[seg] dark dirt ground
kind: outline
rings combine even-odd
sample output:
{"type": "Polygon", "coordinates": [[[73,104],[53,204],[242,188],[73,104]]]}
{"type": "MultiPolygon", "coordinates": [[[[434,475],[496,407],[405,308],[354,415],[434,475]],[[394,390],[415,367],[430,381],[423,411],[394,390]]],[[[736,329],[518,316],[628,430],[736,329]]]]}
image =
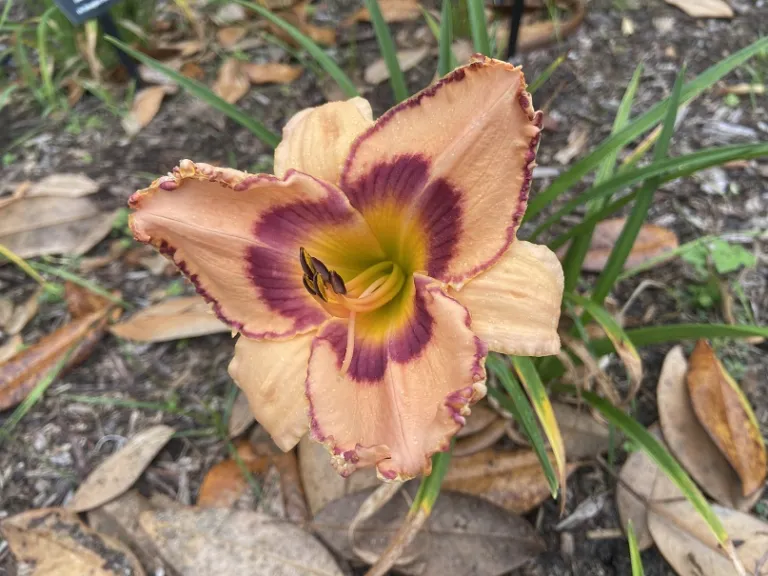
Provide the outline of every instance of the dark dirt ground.
{"type": "MultiPolygon", "coordinates": [[[[97,464],[140,429],[161,422],[192,433],[206,427],[191,417],[160,410],[84,404],[67,397],[76,394],[174,405],[204,418],[212,412],[222,413],[234,386],[226,372],[234,342],[226,334],[163,344],[134,344],[106,336],[86,363],[59,379],[22,422],[0,453],[0,519],[30,508],[60,505],[97,464]]],[[[649,1],[642,9],[625,9],[622,1],[593,0],[581,31],[560,45],[519,56],[530,81],[556,57],[568,50],[567,61],[535,96],[537,107],[546,107],[553,122],[542,138],[538,161],[540,168],[561,168],[552,156],[565,146],[569,132],[578,124],[589,132],[589,148],[608,135],[621,95],[638,61],[645,67],[634,110],[643,111],[669,92],[680,64],[687,63],[690,77],[763,35],[768,24],[768,1],[733,0],[737,16],[731,21],[695,20],[658,0],[649,1]],[[632,19],[634,34],[622,34],[621,18],[632,19]]],[[[56,172],[85,172],[101,184],[98,200],[109,208],[123,206],[130,193],[186,158],[262,171],[271,165],[271,152],[249,133],[181,94],[167,99],[158,117],[132,141],[125,136],[118,120],[92,98],[84,98],[72,112],[82,118],[98,116],[101,125],[75,133],[65,130],[65,122],[42,121],[34,109],[0,111],[0,151],[31,130],[37,132],[12,150],[18,158],[2,171],[2,184],[37,178],[56,172]]],[[[656,194],[650,221],[674,229],[682,243],[707,234],[768,228],[767,160],[723,171],[730,188],[723,194],[705,193],[706,181],[690,178],[663,186],[656,194]]],[[[625,538],[594,538],[594,530],[620,527],[612,495],[616,482],[598,466],[588,466],[572,476],[568,485],[567,512],[592,494],[611,492],[601,513],[570,532],[575,544],[572,555],[564,554],[560,542],[568,539],[552,529],[559,519],[556,502],[545,503],[537,519],[549,550],[516,574],[531,576],[622,576],[631,573],[625,538]]],[[[673,155],[719,144],[768,139],[766,97],[742,98],[738,106],[728,107],[721,96],[709,91],[692,104],[672,144],[673,155]]],[[[621,306],[644,277],[665,284],[665,289],[645,291],[628,312],[629,323],[722,322],[720,308],[701,309],[687,293],[695,277],[679,260],[621,284],[612,296],[621,306]]],[[[141,482],[142,489],[160,491],[184,503],[193,503],[205,471],[228,454],[226,445],[213,434],[175,438],[141,482]]],[[[323,102],[325,90],[309,72],[291,86],[252,89],[239,105],[277,131],[295,111],[323,102]]],[[[768,347],[724,342],[719,349],[748,393],[764,431],[768,431],[768,347]]],[[[148,304],[151,292],[179,284],[176,277],[155,276],[144,270],[126,270],[120,260],[92,274],[94,279],[140,307],[148,304]]],[[[765,324],[768,311],[768,268],[764,242],[749,242],[745,246],[759,255],[759,266],[739,277],[758,324],[765,324]]],[[[646,425],[656,420],[655,383],[666,346],[644,349],[646,376],[635,414],[646,425]]],[[[45,305],[23,337],[29,343],[65,322],[67,313],[62,303],[45,305]]],[[[355,74],[377,57],[377,47],[369,26],[357,26],[355,74]]],[[[20,300],[31,286],[14,268],[0,267],[0,291],[20,300]]],[[[399,45],[407,48],[432,40],[420,22],[395,26],[399,45]]],[[[768,60],[763,56],[730,74],[728,83],[754,82],[753,73],[768,74],[768,60]]],[[[428,58],[406,76],[413,91],[430,83],[437,58],[428,58]]],[[[648,576],[674,574],[657,551],[653,549],[642,554],[648,576]]],[[[389,86],[385,83],[366,91],[377,116],[391,105],[389,86]]],[[[18,573],[8,549],[0,547],[0,576],[18,573]]],[[[337,57],[350,59],[350,32],[343,33],[337,57]]],[[[103,241],[91,254],[105,253],[109,241],[103,241]]],[[[534,192],[548,184],[546,178],[536,178],[534,192]]],[[[264,56],[273,60],[279,55],[270,48],[264,56]]]]}

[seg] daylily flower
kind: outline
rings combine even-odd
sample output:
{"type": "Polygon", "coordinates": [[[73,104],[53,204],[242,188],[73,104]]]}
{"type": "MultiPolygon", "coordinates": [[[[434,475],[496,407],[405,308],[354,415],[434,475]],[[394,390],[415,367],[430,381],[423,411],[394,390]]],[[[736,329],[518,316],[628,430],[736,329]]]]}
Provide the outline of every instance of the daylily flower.
{"type": "Polygon", "coordinates": [[[430,472],[430,455],[446,449],[476,401],[485,395],[485,358],[489,349],[509,354],[536,356],[559,352],[557,331],[563,281],[560,263],[548,248],[516,240],[515,235],[526,207],[542,117],[534,110],[520,68],[480,56],[373,121],[370,104],[359,97],[298,112],[288,123],[275,154],[274,175],[250,174],[185,160],[171,173],[131,197],[133,233],[138,240],[152,244],[170,258],[212,305],[217,316],[240,334],[229,371],[248,398],[254,415],[283,450],[290,450],[306,432],[327,446],[336,469],[345,476],[358,467],[376,465],[380,478],[395,480],[430,472]]]}

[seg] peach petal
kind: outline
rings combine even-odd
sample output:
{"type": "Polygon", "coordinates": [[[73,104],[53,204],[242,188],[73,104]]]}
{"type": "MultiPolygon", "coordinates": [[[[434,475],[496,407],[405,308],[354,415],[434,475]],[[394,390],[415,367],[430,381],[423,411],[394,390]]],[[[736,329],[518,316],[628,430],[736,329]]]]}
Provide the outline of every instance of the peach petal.
{"type": "MultiPolygon", "coordinates": [[[[534,112],[522,72],[508,63],[477,56],[475,61],[454,71],[435,84],[390,110],[354,142],[342,175],[341,186],[353,205],[362,213],[383,245],[403,245],[391,239],[392,223],[376,217],[391,203],[404,209],[406,214],[423,222],[428,252],[424,268],[430,276],[458,287],[499,260],[512,242],[525,210],[540,130],[541,114],[534,112]]],[[[401,238],[408,237],[408,223],[399,222],[401,238]]]]}
{"type": "Polygon", "coordinates": [[[235,354],[229,366],[229,373],[247,397],[254,417],[270,434],[277,445],[284,451],[291,450],[308,430],[308,404],[304,392],[309,356],[314,333],[297,336],[287,341],[254,340],[241,336],[235,347],[235,354]]]}
{"type": "Polygon", "coordinates": [[[559,261],[554,253],[547,247],[517,240],[497,264],[470,281],[459,291],[450,290],[451,294],[468,309],[472,319],[471,326],[474,333],[484,340],[491,350],[507,354],[526,356],[541,356],[558,354],[560,347],[560,340],[557,332],[563,292],[563,272],[559,261]]]}
{"type": "Polygon", "coordinates": [[[485,395],[485,359],[488,349],[469,329],[469,316],[465,308],[444,292],[439,284],[429,278],[416,275],[415,283],[406,290],[407,299],[401,304],[402,314],[389,314],[390,326],[382,326],[382,318],[358,318],[360,329],[356,327],[355,350],[349,370],[343,375],[340,370],[346,351],[347,319],[330,319],[320,329],[312,346],[306,388],[310,406],[310,422],[312,438],[325,444],[331,453],[334,465],[342,475],[347,475],[359,467],[376,465],[379,476],[386,480],[403,480],[431,470],[431,454],[448,448],[450,440],[464,424],[471,405],[485,395]]]}
{"type": "Polygon", "coordinates": [[[341,171],[353,140],[373,124],[371,107],[367,100],[357,97],[343,102],[330,102],[318,107],[303,110],[294,115],[283,129],[283,139],[275,151],[274,166],[275,174],[281,178],[289,169],[301,171],[332,183],[338,183],[341,171]]]}

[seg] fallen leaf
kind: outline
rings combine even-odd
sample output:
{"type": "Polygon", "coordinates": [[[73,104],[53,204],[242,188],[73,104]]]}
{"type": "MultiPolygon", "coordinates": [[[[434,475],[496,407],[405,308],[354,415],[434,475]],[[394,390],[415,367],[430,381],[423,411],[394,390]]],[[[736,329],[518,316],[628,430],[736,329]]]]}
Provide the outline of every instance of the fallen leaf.
{"type": "Polygon", "coordinates": [[[303,21],[300,27],[302,32],[316,43],[325,46],[334,46],[336,43],[336,32],[333,28],[316,26],[303,21]]]}
{"type": "Polygon", "coordinates": [[[13,311],[9,319],[0,326],[4,332],[10,335],[18,335],[28,323],[31,320],[35,317],[39,309],[40,296],[44,293],[41,287],[32,293],[31,295],[18,305],[14,307],[13,311]]]}
{"type": "Polygon", "coordinates": [[[99,184],[84,174],[74,173],[60,173],[50,175],[37,182],[32,184],[24,193],[24,197],[49,196],[56,196],[70,198],[74,198],[89,195],[95,193],[99,188],[99,184]]]}
{"type": "Polygon", "coordinates": [[[578,124],[570,132],[567,139],[567,145],[554,155],[554,159],[562,165],[567,165],[584,151],[588,142],[589,136],[589,132],[585,125],[578,124]]]}
{"type": "Polygon", "coordinates": [[[110,331],[116,336],[130,340],[146,342],[161,342],[231,331],[229,327],[219,320],[212,312],[209,306],[200,295],[191,297],[172,298],[146,308],[125,321],[111,326],[110,331]]]}
{"type": "MultiPolygon", "coordinates": [[[[617,509],[623,530],[626,531],[628,522],[632,522],[640,550],[645,550],[653,546],[653,538],[648,527],[647,503],[650,499],[652,491],[658,475],[662,474],[657,466],[644,451],[638,450],[629,454],[619,473],[619,481],[616,491],[617,509]]],[[[663,443],[659,426],[655,424],[648,429],[657,439],[663,443]]]]}
{"type": "Polygon", "coordinates": [[[228,434],[230,438],[238,437],[245,432],[255,420],[249,405],[246,395],[240,390],[233,404],[228,424],[228,434]]]}
{"type": "Polygon", "coordinates": [[[97,507],[119,496],[128,490],[141,475],[149,464],[157,455],[174,433],[174,429],[164,425],[156,425],[139,432],[120,449],[97,466],[80,486],[66,507],[76,512],[83,512],[97,507]]]}
{"type": "Polygon", "coordinates": [[[498,419],[486,427],[472,435],[461,438],[456,443],[453,450],[453,456],[458,457],[462,457],[472,455],[482,450],[489,448],[505,435],[510,426],[508,422],[502,419],[498,419]]]}
{"type": "Polygon", "coordinates": [[[746,498],[762,486],[766,477],[766,451],[758,422],[744,394],[734,380],[726,371],[710,346],[705,340],[699,340],[690,357],[686,380],[694,412],[702,425],[717,446],[736,471],[742,483],[742,493],[746,498]]]}
{"type": "Polygon", "coordinates": [[[214,22],[220,25],[227,25],[246,20],[247,15],[244,7],[236,3],[232,2],[223,5],[219,8],[213,17],[214,22]]]}
{"type": "MultiPolygon", "coordinates": [[[[379,7],[385,21],[389,23],[415,20],[422,17],[422,12],[419,4],[417,0],[379,0],[379,7]]],[[[345,20],[345,26],[360,21],[371,22],[370,14],[367,8],[362,8],[345,20]]]]}
{"type": "Polygon", "coordinates": [[[296,455],[294,451],[285,453],[281,452],[272,455],[272,461],[280,477],[280,484],[286,518],[291,521],[298,524],[304,523],[310,519],[310,515],[301,480],[296,455]]]}
{"type": "MultiPolygon", "coordinates": [[[[397,572],[433,576],[448,574],[481,574],[485,576],[501,575],[523,564],[544,550],[544,543],[527,521],[483,499],[443,489],[424,527],[404,553],[406,557],[415,556],[415,561],[407,565],[398,565],[397,572]]],[[[356,532],[355,547],[365,552],[366,557],[378,557],[386,549],[392,537],[398,530],[410,506],[408,495],[412,498],[418,486],[411,482],[378,512],[360,525],[356,532]]],[[[342,556],[351,560],[358,560],[349,537],[349,527],[360,507],[374,490],[368,490],[347,495],[325,506],[315,518],[312,525],[321,538],[342,556]]]]}
{"type": "Polygon", "coordinates": [[[190,61],[183,64],[180,70],[181,74],[189,78],[197,80],[203,80],[205,76],[204,72],[200,65],[195,62],[190,61]]]}
{"type": "MultiPolygon", "coordinates": [[[[171,78],[163,72],[153,67],[143,64],[138,67],[138,72],[141,80],[147,84],[162,86],[176,86],[176,81],[171,78]]],[[[183,64],[183,60],[180,58],[173,58],[162,62],[167,67],[175,71],[179,71],[183,64]]]]}
{"type": "Polygon", "coordinates": [[[665,0],[667,3],[680,9],[690,16],[697,18],[732,18],[734,14],[730,6],[723,0],[665,0]]]}
{"type": "Polygon", "coordinates": [[[127,250],[127,244],[122,240],[113,240],[110,244],[107,254],[100,256],[89,257],[81,259],[78,267],[80,272],[87,273],[103,267],[115,261],[123,255],[127,250]]]}
{"type": "Polygon", "coordinates": [[[35,386],[50,370],[76,343],[80,342],[72,353],[63,371],[70,369],[86,359],[104,335],[108,319],[107,308],[74,320],[41,339],[31,346],[18,353],[0,367],[0,411],[10,408],[20,403],[35,386]]]}
{"type": "Polygon", "coordinates": [[[228,26],[218,30],[216,34],[217,39],[222,48],[227,49],[232,48],[241,39],[246,35],[246,28],[241,26],[228,26]]]}
{"type": "Polygon", "coordinates": [[[293,66],[285,64],[275,63],[255,64],[257,63],[247,63],[242,66],[242,68],[252,84],[266,84],[270,83],[285,84],[293,82],[302,74],[303,68],[299,66],[293,66]]]}
{"type": "Polygon", "coordinates": [[[54,254],[82,255],[100,241],[111,231],[117,212],[101,212],[93,202],[86,198],[76,198],[48,196],[38,197],[25,197],[11,201],[0,206],[0,243],[22,258],[30,258],[43,255],[54,254]]]}
{"type": "Polygon", "coordinates": [[[102,310],[110,306],[110,301],[103,297],[83,287],[68,281],[65,284],[64,298],[68,309],[73,319],[78,319],[102,310]]]}
{"type": "Polygon", "coordinates": [[[164,564],[152,540],[141,528],[139,524],[139,516],[141,512],[158,509],[158,506],[150,502],[136,490],[130,490],[119,497],[87,513],[88,523],[91,528],[101,534],[110,537],[127,545],[143,564],[152,574],[167,573],[168,569],[164,564]]]}
{"type": "MultiPolygon", "coordinates": [[[[576,461],[587,458],[594,458],[598,455],[608,451],[610,444],[610,434],[607,424],[597,420],[586,410],[581,410],[566,404],[555,402],[552,405],[565,445],[565,451],[570,461],[576,461]]],[[[618,442],[620,438],[617,432],[613,441],[618,442]]]]}
{"type": "MultiPolygon", "coordinates": [[[[249,489],[249,484],[237,461],[233,459],[226,459],[213,466],[206,474],[201,485],[198,496],[197,505],[201,507],[224,508],[231,508],[249,489]]],[[[271,455],[259,455],[254,452],[249,441],[245,439],[237,444],[237,453],[242,463],[251,474],[258,475],[266,473],[270,465],[271,455]]]]}
{"type": "Polygon", "coordinates": [[[159,111],[164,97],[167,92],[166,86],[161,85],[145,87],[137,92],[134,99],[131,110],[122,120],[122,125],[128,135],[133,136],[149,124],[159,111]]]}
{"type": "Polygon", "coordinates": [[[300,475],[308,504],[312,515],[316,515],[330,502],[342,497],[381,484],[372,468],[358,469],[347,478],[343,478],[333,469],[328,451],[322,444],[312,441],[306,434],[298,444],[298,459],[300,475]]]}
{"type": "Polygon", "coordinates": [[[0,531],[19,563],[34,564],[32,575],[37,576],[144,576],[145,572],[138,560],[128,548],[115,539],[98,533],[84,525],[73,512],[64,509],[49,508],[28,511],[6,519],[0,525],[0,531]]]}
{"type": "MultiPolygon", "coordinates": [[[[658,473],[651,496],[654,506],[648,509],[648,527],[659,550],[679,576],[731,576],[737,573],[731,561],[722,551],[710,528],[676,486],[664,474],[658,473]]],[[[736,555],[751,576],[768,576],[768,564],[765,560],[768,549],[768,523],[745,513],[712,504],[712,511],[717,515],[731,540],[735,545],[736,555]],[[757,565],[763,566],[758,573],[757,565]]]]}
{"type": "Polygon", "coordinates": [[[482,401],[472,406],[471,414],[466,419],[466,424],[456,433],[456,438],[459,439],[473,435],[479,432],[490,425],[501,418],[496,411],[487,405],[486,401],[482,401]]]}
{"type": "Polygon", "coordinates": [[[607,500],[607,493],[603,492],[592,496],[581,502],[578,505],[571,514],[562,520],[555,526],[555,530],[561,531],[564,530],[571,530],[579,526],[584,522],[597,516],[602,510],[607,500]]]}
{"type": "Polygon", "coordinates": [[[243,71],[241,63],[238,59],[229,58],[224,61],[219,69],[218,75],[213,87],[214,93],[229,103],[233,104],[240,100],[249,91],[250,85],[247,77],[243,71]]]}
{"type": "MultiPolygon", "coordinates": [[[[410,70],[420,63],[429,53],[429,47],[425,47],[403,50],[397,52],[397,57],[400,67],[403,72],[410,70]]],[[[387,80],[390,76],[386,63],[383,58],[380,58],[365,68],[364,77],[365,81],[370,84],[377,84],[387,80]]]]}
{"type": "MultiPolygon", "coordinates": [[[[645,223],[641,228],[623,268],[630,269],[662,254],[678,247],[678,240],[674,232],[663,227],[645,223]]],[[[610,254],[617,241],[627,218],[605,219],[598,223],[595,228],[589,250],[582,266],[582,270],[593,272],[599,272],[603,270],[610,254]]]]}
{"type": "Polygon", "coordinates": [[[7,339],[0,347],[0,366],[11,359],[20,351],[23,346],[23,339],[17,334],[7,339]]]}
{"type": "Polygon", "coordinates": [[[743,510],[749,509],[755,502],[754,498],[745,499],[742,495],[741,482],[738,476],[696,417],[686,385],[687,362],[680,346],[676,346],[667,354],[662,367],[657,387],[657,401],[660,423],[664,438],[671,451],[698,484],[717,501],[726,506],[743,510]]]}
{"type": "MultiPolygon", "coordinates": [[[[525,514],[536,507],[551,496],[549,484],[536,454],[533,450],[517,450],[512,452],[489,449],[472,455],[453,459],[443,482],[443,489],[452,490],[481,497],[510,511],[519,514],[525,514]]],[[[568,463],[568,476],[579,467],[579,463],[568,463]]],[[[555,462],[550,454],[550,461],[555,462]]]]}
{"type": "Polygon", "coordinates": [[[156,544],[168,563],[185,576],[210,576],[216,574],[246,575],[251,574],[342,575],[341,571],[330,553],[312,536],[291,523],[278,521],[262,513],[211,508],[183,508],[185,509],[143,512],[140,516],[140,524],[156,544]]]}

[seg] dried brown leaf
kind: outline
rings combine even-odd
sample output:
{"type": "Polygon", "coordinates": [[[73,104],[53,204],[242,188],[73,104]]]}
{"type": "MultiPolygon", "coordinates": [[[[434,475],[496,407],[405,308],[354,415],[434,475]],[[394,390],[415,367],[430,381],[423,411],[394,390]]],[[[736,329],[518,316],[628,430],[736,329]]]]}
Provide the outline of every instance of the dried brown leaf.
{"type": "Polygon", "coordinates": [[[48,196],[42,197],[20,198],[0,205],[0,243],[23,259],[50,254],[82,255],[105,237],[111,230],[118,211],[110,213],[101,212],[93,202],[86,198],[74,198],[48,196]]]}
{"type": "Polygon", "coordinates": [[[594,458],[598,455],[608,451],[610,443],[610,434],[607,425],[603,422],[597,420],[585,409],[579,409],[562,403],[554,402],[552,406],[565,444],[565,452],[571,460],[575,461],[586,458],[594,458]]]}
{"type": "Polygon", "coordinates": [[[209,508],[186,508],[182,509],[142,513],[140,517],[141,526],[157,545],[167,562],[185,576],[210,576],[214,574],[244,575],[249,574],[311,574],[319,576],[341,576],[342,572],[329,552],[312,536],[291,523],[276,521],[272,517],[256,512],[209,508]]]}
{"type": "Polygon", "coordinates": [[[245,27],[241,26],[228,26],[219,29],[216,34],[217,42],[225,49],[230,49],[240,40],[245,36],[247,31],[245,27]]]}
{"type": "Polygon", "coordinates": [[[664,0],[669,4],[675,6],[694,18],[732,18],[734,14],[728,3],[723,0],[664,0]]]}
{"type": "Polygon", "coordinates": [[[746,499],[742,496],[741,482],[738,476],[696,417],[686,385],[687,362],[680,346],[676,346],[667,355],[663,364],[657,387],[657,400],[660,424],[666,441],[671,451],[698,484],[717,501],[726,506],[743,510],[751,508],[755,501],[754,497],[746,499]]]}
{"type": "Polygon", "coordinates": [[[28,511],[6,519],[0,525],[0,531],[19,562],[33,564],[33,576],[144,576],[145,572],[138,560],[128,548],[115,539],[98,533],[84,525],[73,512],[63,509],[49,508],[28,511]]]}
{"type": "Polygon", "coordinates": [[[232,330],[218,319],[212,312],[209,305],[199,296],[190,296],[165,300],[141,311],[124,322],[111,326],[110,331],[116,336],[131,340],[146,342],[160,342],[224,332],[232,330]]]}
{"type": "MultiPolygon", "coordinates": [[[[443,488],[481,497],[510,511],[519,514],[524,514],[535,508],[551,496],[549,485],[537,456],[532,450],[518,450],[511,452],[488,449],[470,456],[453,459],[443,482],[443,488]]],[[[569,463],[566,470],[569,475],[578,468],[579,463],[569,463]]]]}
{"type": "Polygon", "coordinates": [[[501,418],[496,411],[487,405],[486,401],[482,401],[472,406],[471,414],[466,419],[466,423],[459,431],[456,436],[459,439],[470,436],[479,432],[501,418]]]}
{"type": "MultiPolygon", "coordinates": [[[[236,459],[227,459],[213,466],[207,473],[204,478],[199,491],[197,505],[201,507],[230,508],[249,490],[248,482],[236,459]]],[[[242,463],[252,475],[261,475],[267,472],[271,461],[271,454],[256,454],[247,439],[237,443],[237,453],[242,463]]]]}
{"type": "Polygon", "coordinates": [[[247,77],[242,69],[242,63],[238,60],[233,58],[229,58],[224,61],[219,69],[218,75],[213,87],[214,93],[229,103],[233,104],[240,100],[249,91],[250,85],[247,77]]]}
{"type": "Polygon", "coordinates": [[[334,46],[336,43],[336,30],[332,28],[315,26],[315,25],[304,22],[301,25],[301,31],[316,43],[325,46],[334,46]]]}
{"type": "MultiPolygon", "coordinates": [[[[650,224],[644,224],[641,229],[624,266],[627,269],[640,265],[648,260],[678,247],[678,240],[674,232],[663,227],[650,224]]],[[[615,245],[624,226],[626,218],[618,218],[600,221],[595,229],[590,247],[581,269],[592,272],[599,272],[603,269],[612,250],[615,245]]]]}
{"type": "MultiPolygon", "coordinates": [[[[422,14],[418,0],[379,0],[379,6],[383,17],[386,22],[400,22],[414,20],[421,18],[422,14]]],[[[361,21],[370,22],[370,14],[367,8],[361,8],[345,21],[346,25],[361,21]]]]}
{"type": "Polygon", "coordinates": [[[247,398],[244,392],[240,391],[233,404],[228,424],[228,434],[230,438],[238,437],[247,430],[255,420],[249,405],[247,398]]]}
{"type": "Polygon", "coordinates": [[[17,334],[7,339],[0,347],[0,366],[14,357],[21,349],[23,345],[22,337],[17,334]]]}
{"type": "Polygon", "coordinates": [[[76,343],[80,342],[70,356],[64,370],[67,370],[83,361],[89,355],[105,333],[107,321],[107,308],[74,320],[43,338],[28,348],[18,353],[0,367],[0,411],[10,408],[20,403],[35,386],[50,370],[76,343]]]}
{"type": "Polygon", "coordinates": [[[80,486],[67,506],[71,510],[78,512],[86,511],[97,507],[119,496],[128,490],[141,475],[145,469],[165,445],[174,433],[174,429],[164,425],[156,425],[139,432],[119,450],[97,466],[80,486]]]}
{"type": "Polygon", "coordinates": [[[198,63],[189,61],[183,64],[180,70],[181,74],[189,78],[196,80],[202,80],[205,78],[205,74],[203,70],[198,63]]]}
{"type": "Polygon", "coordinates": [[[306,434],[301,440],[298,446],[298,459],[300,473],[306,497],[311,512],[314,516],[330,502],[342,497],[381,484],[372,468],[366,468],[355,471],[348,478],[344,479],[333,469],[327,449],[322,445],[311,440],[306,434]]]}
{"type": "Polygon", "coordinates": [[[6,323],[2,325],[3,330],[10,335],[15,335],[20,333],[23,329],[36,315],[39,309],[40,296],[44,293],[41,287],[33,292],[30,296],[14,308],[11,316],[6,323]]]}
{"type": "MultiPolygon", "coordinates": [[[[429,47],[425,47],[403,50],[397,52],[397,57],[400,67],[403,72],[410,70],[419,64],[429,53],[429,47]]],[[[370,84],[377,84],[387,80],[390,76],[386,63],[383,58],[380,58],[365,68],[364,77],[365,81],[370,84]]]]}
{"type": "Polygon", "coordinates": [[[570,132],[567,139],[567,145],[556,153],[555,152],[554,159],[561,164],[566,165],[568,164],[585,150],[589,137],[589,132],[585,125],[578,124],[570,132]]]}
{"type": "Polygon", "coordinates": [[[510,426],[508,422],[502,419],[498,419],[476,433],[457,440],[453,450],[453,456],[458,457],[468,456],[491,447],[500,439],[505,435],[510,426]]]}
{"type": "Polygon", "coordinates": [[[38,196],[56,196],[70,198],[81,197],[95,193],[99,188],[99,184],[84,174],[74,173],[56,173],[48,176],[33,184],[23,193],[26,198],[38,196]]]}
{"type": "Polygon", "coordinates": [[[110,306],[110,301],[100,295],[96,294],[85,288],[68,281],[65,284],[65,300],[68,309],[73,319],[84,317],[90,314],[104,310],[110,306]]]}
{"type": "Polygon", "coordinates": [[[164,97],[167,92],[167,87],[162,85],[157,85],[141,89],[136,93],[130,113],[122,120],[123,127],[128,134],[132,136],[136,134],[150,123],[159,111],[164,97]]]}
{"type": "MultiPolygon", "coordinates": [[[[503,574],[521,565],[544,549],[543,541],[525,520],[485,500],[464,494],[443,490],[440,495],[424,527],[402,552],[405,557],[415,557],[414,561],[406,565],[398,565],[397,572],[433,576],[451,573],[491,576],[503,574]]],[[[351,560],[358,560],[355,549],[362,551],[366,557],[379,557],[398,531],[407,513],[418,486],[411,482],[374,515],[359,526],[355,534],[354,549],[349,537],[349,527],[360,507],[373,491],[369,490],[345,496],[327,505],[314,519],[313,526],[319,535],[342,556],[351,560]]]]}
{"type": "Polygon", "coordinates": [[[122,240],[113,240],[110,244],[107,254],[100,256],[87,257],[80,260],[79,271],[85,273],[91,272],[108,265],[122,256],[127,250],[127,244],[122,240]]]}
{"type": "Polygon", "coordinates": [[[275,63],[255,64],[257,63],[247,63],[242,66],[242,68],[252,84],[266,84],[271,83],[284,84],[288,84],[296,80],[303,72],[303,68],[299,66],[293,66],[285,64],[275,63]]]}
{"type": "Polygon", "coordinates": [[[272,462],[280,476],[280,485],[283,498],[284,507],[287,519],[298,524],[303,523],[310,519],[310,515],[300,476],[296,454],[292,451],[286,453],[277,453],[272,455],[272,462]]]}
{"type": "Polygon", "coordinates": [[[695,347],[689,359],[689,367],[686,379],[693,409],[699,421],[717,446],[736,471],[742,483],[742,495],[748,497],[763,485],[766,477],[766,450],[757,420],[744,394],[734,380],[726,371],[707,342],[701,339],[695,347]]]}

